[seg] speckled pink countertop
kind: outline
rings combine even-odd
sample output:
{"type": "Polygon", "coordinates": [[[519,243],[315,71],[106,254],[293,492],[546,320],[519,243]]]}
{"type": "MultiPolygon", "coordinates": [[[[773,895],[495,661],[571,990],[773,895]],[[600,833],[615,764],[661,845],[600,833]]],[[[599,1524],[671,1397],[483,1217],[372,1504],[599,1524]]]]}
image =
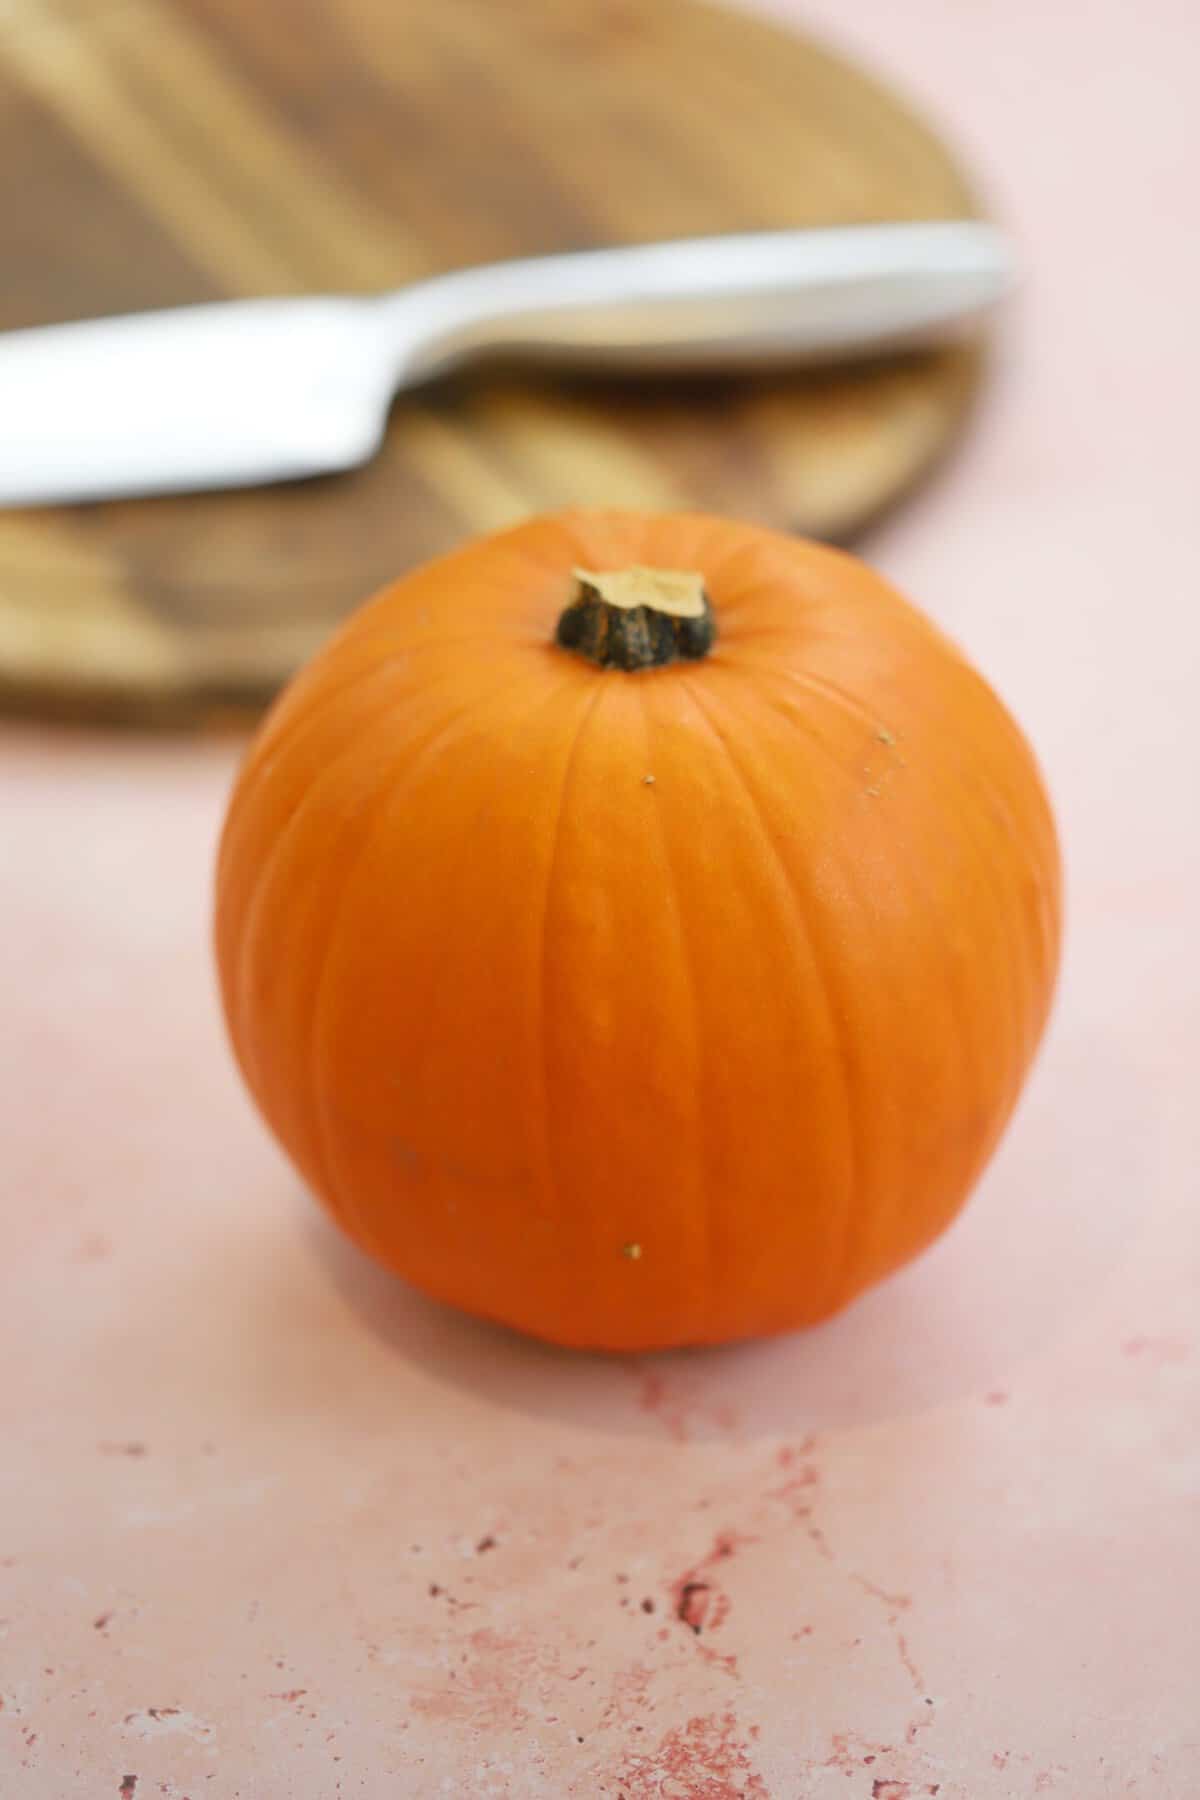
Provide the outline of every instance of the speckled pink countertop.
{"type": "MultiPolygon", "coordinates": [[[[1200,297],[1194,104],[1200,49],[1195,0],[1008,0],[1004,6],[858,0],[840,29],[942,113],[1020,231],[1030,276],[978,427],[949,472],[871,546],[877,560],[967,643],[1030,728],[1060,806],[1070,877],[1070,951],[1054,1029],[1019,1118],[966,1217],[932,1255],[824,1330],[730,1353],[612,1362],[562,1356],[436,1310],[373,1271],[316,1218],[239,1091],[219,1028],[207,951],[208,872],[234,748],[8,728],[0,736],[0,1157],[4,1219],[0,1497],[0,1793],[4,1800],[326,1800],[446,1795],[645,1800],[988,1800],[1039,1795],[1191,1800],[1200,1794],[1200,1065],[1197,380],[1200,297]]],[[[807,12],[838,25],[835,0],[807,12]]]]}

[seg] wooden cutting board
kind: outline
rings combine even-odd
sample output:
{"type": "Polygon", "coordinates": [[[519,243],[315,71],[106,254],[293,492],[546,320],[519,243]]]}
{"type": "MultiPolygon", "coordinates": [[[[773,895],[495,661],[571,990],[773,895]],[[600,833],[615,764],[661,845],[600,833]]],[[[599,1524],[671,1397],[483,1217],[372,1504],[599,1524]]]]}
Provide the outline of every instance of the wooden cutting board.
{"type": "MultiPolygon", "coordinates": [[[[226,296],[379,289],[480,260],[732,229],[949,216],[974,210],[963,176],[936,136],[885,88],[820,46],[753,17],[683,0],[22,0],[0,12],[0,329],[226,296]]],[[[464,538],[536,511],[574,503],[707,508],[844,540],[913,483],[948,444],[979,377],[977,346],[817,376],[614,384],[474,376],[397,403],[382,456],[362,472],[242,493],[0,513],[0,696],[9,706],[173,721],[263,702],[344,613],[383,581],[464,538]]]]}

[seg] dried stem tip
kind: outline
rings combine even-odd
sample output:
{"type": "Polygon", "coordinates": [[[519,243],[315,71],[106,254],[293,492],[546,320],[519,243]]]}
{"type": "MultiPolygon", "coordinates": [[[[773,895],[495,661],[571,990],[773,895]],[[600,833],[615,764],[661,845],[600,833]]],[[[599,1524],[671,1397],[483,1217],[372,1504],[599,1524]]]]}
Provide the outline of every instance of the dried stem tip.
{"type": "Polygon", "coordinates": [[[574,571],[580,589],[558,620],[557,643],[602,667],[632,671],[664,665],[679,657],[695,660],[707,655],[715,639],[715,621],[700,573],[633,566],[608,572],[574,571]]]}

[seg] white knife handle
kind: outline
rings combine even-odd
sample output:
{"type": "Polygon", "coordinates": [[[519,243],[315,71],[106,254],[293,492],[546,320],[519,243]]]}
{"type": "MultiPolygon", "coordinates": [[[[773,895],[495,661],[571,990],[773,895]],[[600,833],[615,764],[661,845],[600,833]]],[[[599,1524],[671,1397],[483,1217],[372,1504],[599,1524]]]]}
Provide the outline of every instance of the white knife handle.
{"type": "Polygon", "coordinates": [[[605,368],[724,367],[774,360],[811,363],[914,347],[954,325],[967,325],[1000,298],[1011,282],[1012,266],[1004,238],[994,229],[971,220],[774,232],[592,251],[474,269],[435,279],[382,302],[395,319],[400,378],[418,379],[487,353],[605,368]]]}

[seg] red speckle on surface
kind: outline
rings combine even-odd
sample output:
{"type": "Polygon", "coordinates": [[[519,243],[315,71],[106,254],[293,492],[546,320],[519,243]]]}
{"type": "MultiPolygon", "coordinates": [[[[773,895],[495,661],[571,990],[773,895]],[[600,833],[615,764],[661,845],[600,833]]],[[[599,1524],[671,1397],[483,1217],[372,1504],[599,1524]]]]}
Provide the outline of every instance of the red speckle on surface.
{"type": "Polygon", "coordinates": [[[686,1724],[669,1732],[652,1751],[627,1751],[618,1766],[607,1776],[607,1791],[614,1790],[626,1800],[663,1800],[668,1793],[692,1800],[771,1800],[770,1791],[752,1763],[747,1742],[732,1712],[690,1718],[686,1724]]]}
{"type": "Polygon", "coordinates": [[[854,1579],[863,1590],[889,1607],[893,1612],[898,1613],[909,1609],[912,1605],[912,1595],[905,1593],[890,1593],[864,1577],[855,1575],[854,1579]]]}
{"type": "Polygon", "coordinates": [[[411,1693],[409,1704],[411,1710],[433,1720],[461,1724],[485,1734],[521,1728],[531,1716],[526,1699],[534,1689],[545,1693],[548,1680],[573,1682],[590,1673],[584,1665],[563,1673],[557,1649],[536,1632],[482,1627],[470,1632],[458,1679],[450,1680],[456,1671],[449,1671],[443,1681],[432,1675],[428,1685],[411,1693]]]}
{"type": "Polygon", "coordinates": [[[815,1445],[815,1437],[810,1435],[800,1446],[781,1448],[776,1455],[777,1466],[788,1472],[788,1478],[778,1486],[768,1490],[768,1498],[787,1504],[794,1518],[803,1524],[810,1540],[824,1560],[833,1561],[833,1555],[824,1531],[815,1521],[813,1515],[821,1478],[819,1469],[813,1462],[804,1460],[815,1445]]]}
{"type": "MultiPolygon", "coordinates": [[[[734,1556],[738,1547],[757,1541],[753,1536],[728,1530],[717,1533],[708,1553],[679,1577],[670,1587],[671,1606],[675,1617],[697,1636],[704,1632],[710,1632],[722,1623],[730,1611],[730,1601],[712,1578],[711,1571],[734,1556]]],[[[735,1670],[737,1665],[730,1656],[715,1659],[735,1670]]]]}
{"type": "Polygon", "coordinates": [[[609,1698],[600,1719],[601,1727],[610,1728],[615,1725],[626,1726],[639,1731],[645,1728],[636,1721],[639,1715],[653,1710],[650,1703],[650,1688],[654,1678],[654,1671],[649,1665],[639,1661],[616,1675],[609,1698]]]}
{"type": "Polygon", "coordinates": [[[822,1766],[837,1770],[849,1776],[855,1774],[862,1765],[874,1762],[877,1756],[890,1754],[893,1748],[891,1744],[873,1742],[847,1732],[833,1734],[831,1741],[831,1752],[822,1766]]]}
{"type": "Polygon", "coordinates": [[[125,1774],[122,1779],[118,1792],[122,1800],[132,1800],[136,1792],[138,1778],[136,1774],[125,1774]]]}
{"type": "Polygon", "coordinates": [[[137,1458],[144,1456],[147,1452],[147,1447],[145,1443],[137,1440],[127,1441],[103,1441],[97,1446],[101,1454],[137,1458]]]}
{"type": "Polygon", "coordinates": [[[93,1629],[104,1632],[112,1618],[113,1614],[111,1610],[102,1613],[93,1620],[93,1629]]]}
{"type": "Polygon", "coordinates": [[[1005,1390],[997,1389],[984,1394],[984,1403],[990,1406],[1002,1406],[1008,1403],[1010,1396],[1005,1390]]]}
{"type": "Polygon", "coordinates": [[[992,1763],[994,1768],[999,1771],[1003,1771],[1007,1765],[1010,1753],[1007,1751],[998,1751],[993,1753],[992,1758],[992,1763]]]}
{"type": "Polygon", "coordinates": [[[475,1546],[477,1554],[483,1554],[495,1548],[497,1544],[497,1541],[493,1534],[488,1533],[481,1537],[475,1546]]]}
{"type": "Polygon", "coordinates": [[[696,1648],[700,1659],[711,1666],[717,1668],[730,1677],[737,1678],[739,1674],[738,1657],[732,1652],[723,1653],[704,1643],[699,1643],[696,1648]]]}
{"type": "Polygon", "coordinates": [[[722,1624],[731,1610],[731,1603],[727,1594],[717,1592],[712,1595],[706,1618],[706,1629],[712,1631],[722,1624]]]}
{"type": "MultiPolygon", "coordinates": [[[[897,1651],[902,1665],[908,1674],[917,1693],[922,1693],[925,1685],[923,1678],[912,1656],[906,1636],[902,1631],[896,1630],[897,1651]]],[[[917,1730],[921,1729],[930,1721],[922,1719],[911,1730],[914,1737],[917,1730]]]]}
{"type": "MultiPolygon", "coordinates": [[[[820,1478],[818,1470],[814,1464],[808,1463],[799,1466],[784,1485],[770,1491],[771,1497],[791,1500],[805,1490],[819,1485],[820,1478]]],[[[809,1504],[806,1500],[805,1507],[809,1504]]]]}
{"type": "Polygon", "coordinates": [[[654,1369],[644,1368],[639,1371],[638,1404],[641,1410],[655,1417],[663,1424],[671,1438],[678,1442],[687,1441],[688,1435],[683,1407],[671,1398],[664,1378],[654,1369]]]}
{"type": "Polygon", "coordinates": [[[708,1583],[696,1580],[681,1582],[675,1608],[676,1616],[696,1634],[700,1633],[707,1617],[711,1590],[708,1583]]]}
{"type": "Polygon", "coordinates": [[[297,1688],[280,1692],[269,1693],[268,1698],[291,1704],[307,1694],[307,1690],[297,1688]]]}
{"type": "MultiPolygon", "coordinates": [[[[916,1692],[924,1698],[925,1683],[911,1652],[906,1634],[899,1628],[900,1615],[912,1606],[912,1596],[906,1593],[890,1593],[865,1577],[855,1574],[854,1579],[861,1588],[887,1608],[887,1622],[894,1635],[898,1657],[916,1692]]],[[[923,1719],[909,1727],[908,1742],[914,1741],[917,1732],[931,1721],[923,1719]]]]}
{"type": "Polygon", "coordinates": [[[926,1784],[918,1787],[907,1779],[879,1778],[872,1783],[872,1800],[917,1800],[918,1795],[937,1796],[940,1792],[940,1783],[926,1784]]]}
{"type": "Polygon", "coordinates": [[[921,1730],[929,1728],[934,1723],[934,1715],[930,1712],[911,1721],[906,1729],[905,1740],[908,1745],[915,1744],[921,1730]]]}

